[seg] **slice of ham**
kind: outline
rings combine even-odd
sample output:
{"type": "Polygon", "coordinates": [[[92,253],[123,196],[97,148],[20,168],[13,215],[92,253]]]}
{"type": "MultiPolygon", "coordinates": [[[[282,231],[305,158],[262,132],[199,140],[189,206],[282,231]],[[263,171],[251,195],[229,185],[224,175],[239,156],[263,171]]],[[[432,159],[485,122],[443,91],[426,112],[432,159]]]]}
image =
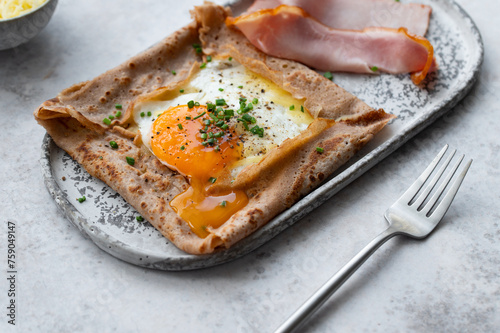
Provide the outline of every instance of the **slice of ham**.
{"type": "Polygon", "coordinates": [[[407,28],[410,33],[422,36],[425,36],[429,24],[430,16],[432,10],[430,6],[411,3],[405,4],[391,0],[257,0],[248,9],[246,13],[251,13],[259,10],[275,8],[281,5],[297,6],[301,8],[323,24],[336,29],[345,29],[362,30],[368,27],[407,28]]]}
{"type": "Polygon", "coordinates": [[[299,7],[283,5],[273,9],[266,9],[234,18],[227,18],[225,23],[229,26],[236,26],[247,38],[251,43],[265,53],[274,56],[298,61],[316,69],[326,71],[337,71],[359,73],[370,73],[382,71],[394,74],[403,73],[412,73],[412,79],[415,84],[419,84],[433,65],[433,46],[424,38],[409,34],[405,28],[394,29],[384,28],[366,28],[360,31],[352,30],[340,30],[329,28],[316,20],[299,7]]]}

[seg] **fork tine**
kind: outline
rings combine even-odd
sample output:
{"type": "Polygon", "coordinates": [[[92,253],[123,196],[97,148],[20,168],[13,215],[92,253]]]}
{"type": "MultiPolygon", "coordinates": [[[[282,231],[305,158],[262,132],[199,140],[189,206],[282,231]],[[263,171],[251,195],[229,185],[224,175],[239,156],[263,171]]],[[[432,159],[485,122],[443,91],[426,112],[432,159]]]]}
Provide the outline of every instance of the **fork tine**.
{"type": "Polygon", "coordinates": [[[423,192],[419,195],[411,205],[414,205],[417,209],[418,211],[422,210],[424,201],[427,199],[430,194],[430,193],[434,188],[443,174],[446,170],[449,164],[454,156],[456,152],[456,148],[447,158],[446,160],[438,171],[430,182],[425,188],[423,192]]]}
{"type": "Polygon", "coordinates": [[[453,182],[441,201],[433,212],[431,210],[435,205],[439,197],[443,194],[448,182],[449,182],[462,162],[465,155],[463,155],[449,175],[449,179],[442,183],[437,193],[436,192],[427,206],[430,206],[430,210],[427,214],[428,217],[431,217],[439,220],[445,215],[461,185],[472,163],[472,159],[469,160],[463,168],[455,181],[453,182]],[[434,199],[436,202],[430,205],[434,199]]]}
{"type": "MultiPolygon", "coordinates": [[[[429,217],[430,213],[435,206],[440,197],[442,196],[444,192],[450,181],[456,172],[458,168],[462,162],[465,156],[463,154],[448,173],[437,190],[432,197],[426,204],[425,207],[420,208],[426,213],[427,217],[428,215],[429,217]]],[[[443,170],[443,174],[444,172],[446,170],[443,170]]]]}
{"type": "Polygon", "coordinates": [[[400,198],[405,204],[409,204],[416,195],[430,175],[436,167],[440,161],[447,150],[449,145],[445,145],[431,163],[417,179],[400,198]]]}

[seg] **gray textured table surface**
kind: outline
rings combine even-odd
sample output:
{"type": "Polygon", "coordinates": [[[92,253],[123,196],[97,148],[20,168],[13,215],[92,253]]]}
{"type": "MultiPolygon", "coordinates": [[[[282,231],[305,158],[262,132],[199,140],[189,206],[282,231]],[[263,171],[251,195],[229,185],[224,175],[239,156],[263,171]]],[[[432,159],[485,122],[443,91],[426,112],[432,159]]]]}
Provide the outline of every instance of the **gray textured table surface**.
{"type": "Polygon", "coordinates": [[[32,112],[36,106],[73,83],[89,79],[116,65],[149,46],[189,21],[189,7],[203,1],[167,1],[162,4],[154,1],[118,2],[120,1],[61,1],[52,20],[42,33],[28,44],[9,51],[0,51],[0,143],[0,184],[1,239],[0,246],[0,331],[35,332],[151,332],[164,331],[187,332],[264,332],[276,327],[331,275],[387,225],[382,216],[387,206],[394,201],[444,144],[448,143],[474,159],[472,168],[447,215],[436,232],[423,242],[398,238],[383,246],[312,318],[306,332],[399,332],[462,331],[491,332],[500,330],[500,214],[498,206],[500,197],[499,116],[500,85],[499,2],[458,1],[476,22],[483,36],[485,51],[483,70],[473,91],[456,107],[311,214],[256,251],[231,263],[203,270],[173,273],[143,269],[120,261],[102,251],[82,236],[61,214],[44,187],[39,164],[40,146],[45,131],[33,121],[32,112]],[[9,281],[7,271],[7,220],[16,223],[16,327],[7,324],[9,281]]]}

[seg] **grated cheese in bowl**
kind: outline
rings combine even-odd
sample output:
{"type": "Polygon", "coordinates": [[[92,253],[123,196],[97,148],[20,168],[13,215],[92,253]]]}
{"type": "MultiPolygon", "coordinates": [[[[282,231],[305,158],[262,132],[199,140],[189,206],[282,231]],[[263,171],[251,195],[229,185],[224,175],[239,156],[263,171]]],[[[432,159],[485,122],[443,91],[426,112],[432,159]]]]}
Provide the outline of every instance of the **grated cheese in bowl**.
{"type": "Polygon", "coordinates": [[[48,0],[0,0],[0,20],[13,18],[22,15],[31,11],[39,7],[44,4],[48,0]]]}

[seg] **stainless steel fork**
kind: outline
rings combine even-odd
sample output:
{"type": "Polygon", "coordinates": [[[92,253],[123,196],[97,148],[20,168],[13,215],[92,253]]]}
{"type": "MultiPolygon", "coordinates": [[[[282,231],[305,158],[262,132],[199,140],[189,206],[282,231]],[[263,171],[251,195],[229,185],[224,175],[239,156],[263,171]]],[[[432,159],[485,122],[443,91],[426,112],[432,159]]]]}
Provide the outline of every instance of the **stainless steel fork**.
{"type": "Polygon", "coordinates": [[[419,239],[424,238],[431,233],[444,216],[451,204],[473,160],[468,160],[456,176],[457,171],[464,159],[464,155],[462,155],[443,179],[442,178],[457,150],[454,150],[441,164],[439,170],[435,171],[449,148],[447,144],[414,183],[410,187],[385,213],[385,218],[389,223],[389,227],[374,239],[319,289],[285,322],[275,332],[291,332],[297,328],[316,310],[386,241],[397,235],[404,235],[419,239]]]}

